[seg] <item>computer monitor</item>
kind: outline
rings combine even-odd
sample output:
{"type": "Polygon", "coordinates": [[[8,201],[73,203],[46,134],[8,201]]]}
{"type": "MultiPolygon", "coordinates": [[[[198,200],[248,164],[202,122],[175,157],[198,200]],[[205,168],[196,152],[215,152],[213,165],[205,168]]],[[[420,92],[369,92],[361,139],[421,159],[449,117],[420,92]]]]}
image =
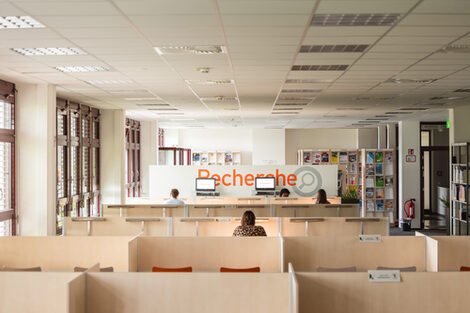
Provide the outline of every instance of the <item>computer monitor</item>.
{"type": "Polygon", "coordinates": [[[206,192],[215,191],[216,187],[216,182],[215,178],[196,178],[195,184],[196,190],[196,191],[201,192],[206,192]]]}
{"type": "Polygon", "coordinates": [[[255,180],[255,189],[258,190],[263,191],[261,190],[267,191],[271,191],[275,190],[276,185],[275,182],[275,177],[256,177],[255,180]]]}

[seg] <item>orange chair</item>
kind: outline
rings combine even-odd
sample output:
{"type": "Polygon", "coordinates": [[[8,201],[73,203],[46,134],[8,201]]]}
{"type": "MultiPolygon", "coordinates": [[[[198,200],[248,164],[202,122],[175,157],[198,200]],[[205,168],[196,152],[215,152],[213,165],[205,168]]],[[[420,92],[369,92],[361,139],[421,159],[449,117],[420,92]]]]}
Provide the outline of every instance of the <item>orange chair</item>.
{"type": "Polygon", "coordinates": [[[169,268],[161,267],[154,266],[153,268],[152,266],[152,272],[192,272],[192,267],[188,266],[190,267],[173,268],[169,268]]]}
{"type": "Polygon", "coordinates": [[[460,271],[470,271],[470,267],[466,266],[461,266],[460,269],[460,271]]]}
{"type": "Polygon", "coordinates": [[[220,270],[220,272],[260,272],[260,267],[244,268],[233,268],[221,267],[220,270]]]}

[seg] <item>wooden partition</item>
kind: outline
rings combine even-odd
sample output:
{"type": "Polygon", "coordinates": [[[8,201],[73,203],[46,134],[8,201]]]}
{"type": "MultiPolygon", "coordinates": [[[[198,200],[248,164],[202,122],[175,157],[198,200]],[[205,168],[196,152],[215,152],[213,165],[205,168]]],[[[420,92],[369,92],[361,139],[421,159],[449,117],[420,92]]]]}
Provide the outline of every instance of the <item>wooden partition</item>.
{"type": "Polygon", "coordinates": [[[68,217],[65,218],[65,236],[84,236],[88,235],[95,236],[132,236],[141,233],[150,236],[166,236],[168,227],[167,222],[167,218],[153,217],[131,217],[110,216],[98,219],[92,218],[83,218],[85,219],[68,217]]]}
{"type": "Polygon", "coordinates": [[[308,313],[312,312],[319,313],[374,313],[419,312],[435,313],[450,312],[468,312],[468,291],[470,287],[470,273],[417,273],[401,272],[401,282],[391,283],[376,283],[369,282],[367,273],[308,273],[296,272],[299,286],[299,308],[301,313],[308,313]]]}
{"type": "Polygon", "coordinates": [[[194,199],[192,203],[195,204],[224,204],[222,205],[229,204],[234,204],[232,205],[239,204],[269,204],[269,198],[267,197],[261,196],[263,197],[198,197],[194,199]]]}
{"type": "MultiPolygon", "coordinates": [[[[240,218],[233,218],[230,217],[226,218],[173,218],[173,235],[186,237],[191,236],[201,236],[224,237],[232,236],[235,228],[240,225],[240,218]]],[[[278,223],[277,218],[258,218],[256,221],[256,225],[262,226],[265,230],[268,236],[278,236],[278,223]]]]}
{"type": "Polygon", "coordinates": [[[129,204],[107,205],[103,204],[103,216],[114,216],[139,217],[181,217],[185,216],[185,205],[165,204],[129,204]]]}
{"type": "Polygon", "coordinates": [[[425,246],[424,237],[382,237],[382,241],[377,243],[369,242],[360,242],[358,236],[346,236],[342,237],[334,236],[323,236],[321,237],[284,237],[284,261],[285,271],[288,263],[292,263],[296,271],[314,271],[319,267],[339,268],[344,267],[356,266],[358,271],[375,270],[377,266],[392,267],[401,267],[416,266],[417,271],[425,271],[425,246]]]}
{"type": "Polygon", "coordinates": [[[150,271],[153,266],[168,267],[179,267],[192,266],[194,271],[219,271],[220,267],[246,268],[260,266],[263,272],[280,272],[280,243],[279,238],[273,237],[244,237],[240,238],[232,237],[139,237],[139,271],[150,271]]]}
{"type": "Polygon", "coordinates": [[[11,313],[43,312],[52,313],[62,313],[66,312],[79,313],[83,313],[86,311],[81,311],[79,301],[72,303],[73,310],[68,311],[69,305],[69,292],[84,292],[85,285],[84,274],[80,273],[50,272],[0,272],[0,312],[11,313]],[[69,283],[75,279],[77,280],[69,286],[69,283]]]}
{"type": "Polygon", "coordinates": [[[117,273],[110,275],[103,273],[89,273],[87,283],[87,299],[88,313],[146,313],[151,312],[218,313],[222,312],[227,313],[251,312],[266,313],[289,313],[289,279],[287,274],[283,273],[117,273]]]}
{"type": "MultiPolygon", "coordinates": [[[[315,204],[316,202],[316,198],[314,197],[270,197],[269,202],[272,204],[315,204]]],[[[341,204],[341,197],[327,197],[328,201],[332,204],[341,204]]]]}
{"type": "Polygon", "coordinates": [[[19,268],[25,268],[39,266],[45,271],[72,271],[75,266],[87,268],[99,262],[104,267],[112,266],[115,271],[128,271],[129,267],[129,248],[128,243],[131,238],[127,236],[121,237],[81,237],[76,236],[64,237],[53,236],[49,237],[0,237],[0,266],[5,266],[19,268]]]}
{"type": "Polygon", "coordinates": [[[389,227],[388,218],[346,218],[340,217],[318,218],[312,217],[314,218],[282,218],[282,236],[347,236],[365,234],[378,234],[384,236],[389,236],[389,227]]]}
{"type": "Polygon", "coordinates": [[[313,204],[309,205],[305,204],[277,204],[274,206],[275,216],[282,217],[359,217],[360,213],[359,204],[313,204]]]}
{"type": "Polygon", "coordinates": [[[438,236],[434,237],[430,237],[437,242],[437,251],[438,258],[437,262],[438,266],[438,271],[459,271],[461,266],[470,266],[470,236],[438,236]]]}

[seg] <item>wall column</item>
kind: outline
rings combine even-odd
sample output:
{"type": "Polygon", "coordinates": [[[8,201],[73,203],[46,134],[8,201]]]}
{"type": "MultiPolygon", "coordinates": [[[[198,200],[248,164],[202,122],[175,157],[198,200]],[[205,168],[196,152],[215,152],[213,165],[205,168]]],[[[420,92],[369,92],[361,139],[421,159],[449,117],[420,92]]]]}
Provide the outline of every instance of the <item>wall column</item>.
{"type": "Polygon", "coordinates": [[[100,125],[100,130],[101,156],[100,160],[101,188],[101,204],[118,204],[125,203],[126,198],[125,177],[125,155],[126,151],[125,144],[125,110],[101,110],[100,125]]]}
{"type": "Polygon", "coordinates": [[[399,218],[403,218],[403,205],[405,201],[412,198],[416,199],[415,204],[415,216],[411,226],[413,228],[421,228],[420,221],[421,216],[420,205],[420,141],[420,121],[401,121],[399,124],[399,149],[398,153],[399,165],[399,201],[398,205],[399,209],[399,218]],[[408,153],[409,149],[413,149],[416,157],[416,162],[406,163],[406,156],[408,153]]]}
{"type": "Polygon", "coordinates": [[[286,165],[286,142],[285,129],[252,129],[252,165],[286,165]]]}
{"type": "Polygon", "coordinates": [[[158,161],[158,130],[157,121],[141,121],[141,172],[140,174],[142,187],[141,196],[144,197],[149,197],[149,165],[156,165],[158,161]]]}
{"type": "Polygon", "coordinates": [[[16,167],[16,203],[18,218],[17,231],[18,235],[38,236],[55,235],[56,209],[56,148],[55,144],[56,124],[56,87],[48,84],[22,84],[15,84],[18,91],[16,105],[16,147],[15,151],[16,167]]]}

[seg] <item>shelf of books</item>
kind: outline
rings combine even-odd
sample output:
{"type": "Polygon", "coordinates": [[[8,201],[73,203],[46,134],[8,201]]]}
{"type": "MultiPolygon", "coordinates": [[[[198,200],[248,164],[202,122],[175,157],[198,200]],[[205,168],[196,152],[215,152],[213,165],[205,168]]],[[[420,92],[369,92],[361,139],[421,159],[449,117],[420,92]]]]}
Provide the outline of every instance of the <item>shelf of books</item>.
{"type": "Polygon", "coordinates": [[[470,221],[468,216],[469,212],[469,185],[470,183],[469,178],[470,162],[469,157],[470,143],[457,143],[452,145],[452,159],[451,168],[452,166],[450,213],[451,218],[450,223],[451,235],[466,235],[470,234],[469,229],[469,223],[470,221]]]}
{"type": "Polygon", "coordinates": [[[241,152],[228,152],[211,151],[207,152],[192,152],[192,164],[198,166],[221,165],[241,165],[241,152]]]}
{"type": "Polygon", "coordinates": [[[389,216],[391,224],[395,219],[394,214],[397,203],[396,188],[395,151],[392,149],[362,149],[362,182],[359,187],[358,191],[361,199],[362,211],[362,216],[389,216]]]}
{"type": "Polygon", "coordinates": [[[357,191],[359,187],[361,174],[360,157],[360,150],[323,149],[300,149],[298,152],[298,165],[338,165],[338,190],[343,193],[352,190],[357,191]]]}

